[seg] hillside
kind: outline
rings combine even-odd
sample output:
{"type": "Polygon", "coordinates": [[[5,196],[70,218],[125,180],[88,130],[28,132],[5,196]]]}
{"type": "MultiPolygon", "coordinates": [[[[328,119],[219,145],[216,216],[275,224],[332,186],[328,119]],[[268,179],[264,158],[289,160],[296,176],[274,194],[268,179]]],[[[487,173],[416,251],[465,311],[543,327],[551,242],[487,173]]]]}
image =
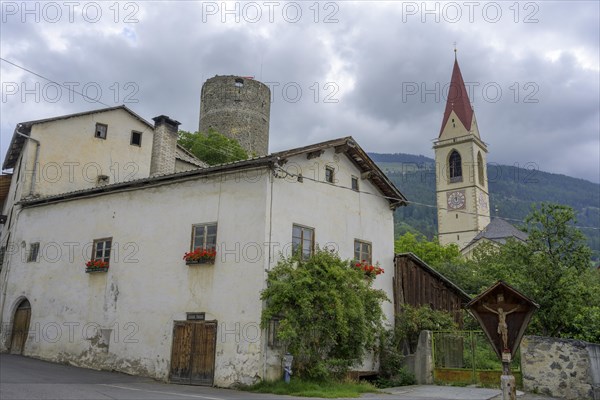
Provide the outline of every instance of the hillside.
{"type": "MultiPolygon", "coordinates": [[[[493,215],[521,220],[529,213],[532,204],[546,201],[572,206],[577,212],[577,225],[583,227],[600,227],[600,185],[584,180],[562,175],[549,173],[534,169],[528,169],[502,165],[488,165],[487,172],[490,194],[490,205],[493,215]]],[[[373,159],[408,199],[414,202],[435,206],[435,160],[421,155],[368,153],[373,159]]],[[[437,208],[414,204],[407,207],[400,207],[395,213],[397,235],[410,231],[419,231],[431,239],[437,232],[437,208]]],[[[583,228],[581,230],[587,237],[596,261],[600,260],[600,230],[583,228]]],[[[520,223],[514,222],[517,227],[520,223]]]]}

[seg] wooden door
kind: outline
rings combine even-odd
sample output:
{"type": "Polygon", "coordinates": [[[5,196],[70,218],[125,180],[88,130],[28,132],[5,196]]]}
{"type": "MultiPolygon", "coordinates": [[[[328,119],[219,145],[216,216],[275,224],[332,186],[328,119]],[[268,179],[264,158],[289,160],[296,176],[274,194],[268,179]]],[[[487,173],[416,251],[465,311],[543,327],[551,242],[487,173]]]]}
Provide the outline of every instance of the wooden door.
{"type": "Polygon", "coordinates": [[[29,326],[31,314],[31,307],[29,301],[25,299],[20,303],[15,312],[12,331],[10,351],[11,354],[22,354],[23,352],[28,335],[29,326]]]}
{"type": "Polygon", "coordinates": [[[171,382],[196,385],[212,385],[214,378],[215,352],[216,348],[217,328],[217,321],[175,321],[174,326],[170,378],[171,382]]]}

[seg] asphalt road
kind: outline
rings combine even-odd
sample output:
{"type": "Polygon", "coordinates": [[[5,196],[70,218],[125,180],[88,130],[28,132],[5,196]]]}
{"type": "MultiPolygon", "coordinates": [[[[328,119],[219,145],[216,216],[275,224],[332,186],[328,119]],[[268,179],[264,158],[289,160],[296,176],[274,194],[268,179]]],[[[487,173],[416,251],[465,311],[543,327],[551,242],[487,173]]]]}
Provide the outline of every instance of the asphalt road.
{"type": "MultiPolygon", "coordinates": [[[[266,400],[277,399],[300,400],[293,397],[250,393],[232,390],[207,387],[167,384],[147,378],[132,376],[114,372],[99,371],[52,363],[16,355],[0,354],[0,399],[5,400],[59,400],[103,400],[107,399],[122,400],[183,400],[187,399],[222,400],[266,400]]],[[[491,400],[500,394],[499,390],[434,386],[410,386],[397,388],[385,389],[386,393],[364,395],[363,399],[376,400],[491,400]]]]}

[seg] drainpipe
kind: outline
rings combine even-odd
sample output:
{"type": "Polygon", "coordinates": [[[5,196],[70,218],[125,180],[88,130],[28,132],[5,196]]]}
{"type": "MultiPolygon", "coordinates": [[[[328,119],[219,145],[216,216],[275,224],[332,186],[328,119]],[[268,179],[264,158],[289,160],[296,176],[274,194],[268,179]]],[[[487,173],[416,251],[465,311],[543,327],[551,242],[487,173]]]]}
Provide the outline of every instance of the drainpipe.
{"type": "Polygon", "coordinates": [[[40,143],[38,140],[34,139],[29,136],[19,132],[19,126],[18,126],[15,131],[18,135],[23,137],[34,142],[36,145],[36,149],[34,159],[34,166],[33,170],[29,196],[33,196],[34,195],[35,183],[37,176],[37,166],[39,157],[40,143]]]}

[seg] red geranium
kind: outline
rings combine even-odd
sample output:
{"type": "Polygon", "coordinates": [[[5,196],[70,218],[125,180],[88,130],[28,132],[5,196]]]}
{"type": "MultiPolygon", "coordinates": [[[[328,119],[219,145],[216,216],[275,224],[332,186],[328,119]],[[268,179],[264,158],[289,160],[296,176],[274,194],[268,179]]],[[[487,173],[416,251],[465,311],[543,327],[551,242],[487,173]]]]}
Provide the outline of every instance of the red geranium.
{"type": "Polygon", "coordinates": [[[216,249],[210,249],[198,248],[190,252],[185,252],[183,259],[186,261],[214,261],[216,258],[216,249]]]}
{"type": "Polygon", "coordinates": [[[380,274],[384,273],[384,269],[382,268],[377,264],[375,266],[370,264],[365,261],[367,260],[362,260],[361,262],[357,262],[355,263],[355,267],[362,270],[368,278],[369,277],[375,277],[380,274]]]}
{"type": "Polygon", "coordinates": [[[91,260],[89,261],[85,264],[87,268],[107,268],[109,267],[109,263],[99,259],[97,260],[91,260]]]}

